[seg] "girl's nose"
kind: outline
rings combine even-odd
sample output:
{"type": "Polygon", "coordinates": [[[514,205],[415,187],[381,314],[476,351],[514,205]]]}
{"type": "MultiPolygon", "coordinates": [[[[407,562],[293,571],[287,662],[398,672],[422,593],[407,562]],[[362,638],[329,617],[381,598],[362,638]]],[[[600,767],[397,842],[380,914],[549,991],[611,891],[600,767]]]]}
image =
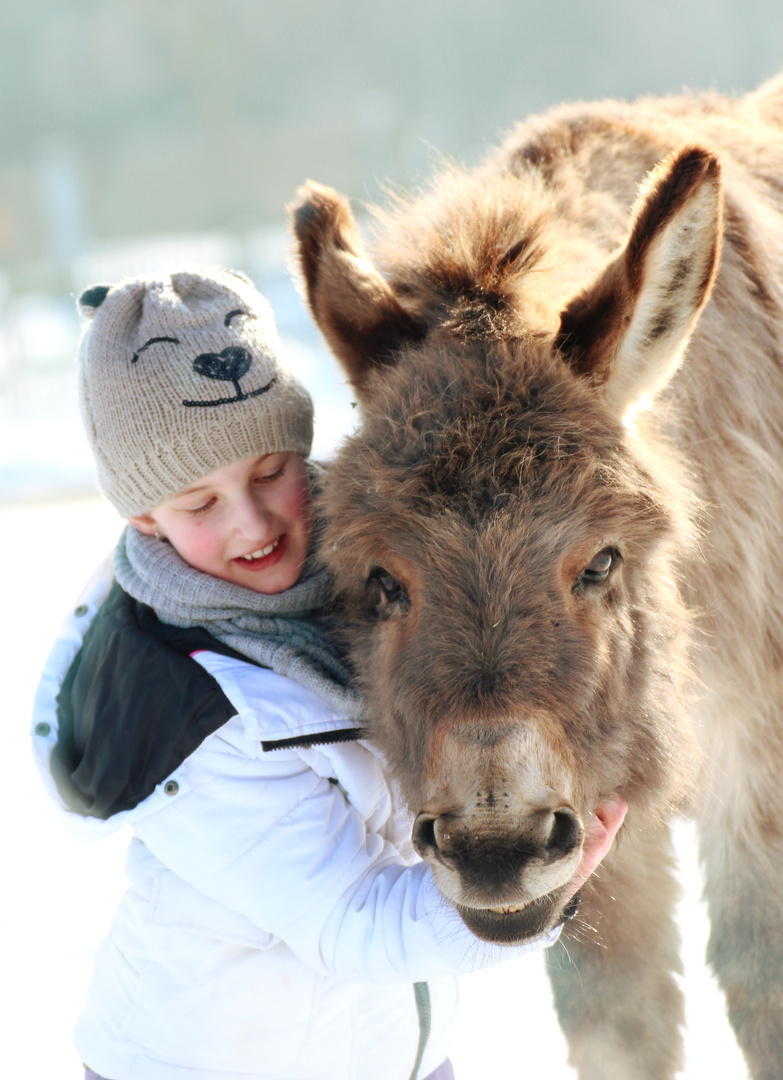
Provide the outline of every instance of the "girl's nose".
{"type": "Polygon", "coordinates": [[[247,495],[242,500],[237,512],[235,523],[236,530],[252,539],[263,539],[271,524],[272,516],[262,501],[254,499],[251,495],[247,495]]]}

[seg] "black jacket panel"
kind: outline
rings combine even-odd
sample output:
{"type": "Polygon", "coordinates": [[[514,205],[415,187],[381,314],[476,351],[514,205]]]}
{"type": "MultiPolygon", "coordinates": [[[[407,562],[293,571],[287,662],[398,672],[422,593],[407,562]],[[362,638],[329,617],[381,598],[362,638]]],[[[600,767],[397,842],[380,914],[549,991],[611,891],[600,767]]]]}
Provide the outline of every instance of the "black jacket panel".
{"type": "Polygon", "coordinates": [[[52,772],[60,793],[71,810],[104,819],[139,804],[209,736],[237,713],[216,682],[189,654],[202,648],[225,655],[240,656],[200,628],[176,628],[160,622],[149,607],[133,599],[115,583],[89,628],[58,695],[58,740],[52,755],[52,772]]]}

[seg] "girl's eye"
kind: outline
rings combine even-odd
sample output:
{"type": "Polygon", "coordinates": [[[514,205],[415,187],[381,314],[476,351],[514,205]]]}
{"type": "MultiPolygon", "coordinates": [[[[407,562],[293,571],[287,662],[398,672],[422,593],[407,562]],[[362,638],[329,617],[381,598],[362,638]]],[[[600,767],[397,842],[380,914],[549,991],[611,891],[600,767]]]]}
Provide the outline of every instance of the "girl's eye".
{"type": "Polygon", "coordinates": [[[282,465],[273,472],[268,474],[264,474],[256,477],[256,482],[262,484],[272,482],[281,476],[284,471],[285,465],[282,465]]]}
{"type": "Polygon", "coordinates": [[[195,508],[191,508],[187,511],[190,516],[198,516],[209,511],[216,502],[216,499],[213,495],[206,503],[199,507],[195,508]]]}

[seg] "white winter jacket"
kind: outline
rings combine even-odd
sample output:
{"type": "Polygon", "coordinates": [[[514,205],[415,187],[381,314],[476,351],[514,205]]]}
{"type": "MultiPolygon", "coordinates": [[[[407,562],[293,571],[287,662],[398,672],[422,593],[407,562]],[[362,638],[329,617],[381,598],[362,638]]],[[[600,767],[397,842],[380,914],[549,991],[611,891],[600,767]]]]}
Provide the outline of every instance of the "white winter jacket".
{"type": "Polygon", "coordinates": [[[96,960],[89,996],[74,1039],[84,1062],[109,1080],[399,1080],[426,1076],[446,1058],[448,1029],[456,1001],[454,975],[552,944],[558,933],[513,949],[486,946],[474,939],[438,893],[429,869],[410,849],[410,818],[397,810],[379,754],[363,740],[321,741],[359,734],[320,697],[284,677],[233,657],[203,649],[192,656],[234,711],[136,805],[101,819],[71,810],[49,767],[58,738],[57,694],[108,586],[105,579],[94,584],[63,628],[48,661],[36,698],[33,725],[35,752],[46,786],[77,834],[88,840],[128,824],[134,829],[126,865],[130,884],[96,960]]]}

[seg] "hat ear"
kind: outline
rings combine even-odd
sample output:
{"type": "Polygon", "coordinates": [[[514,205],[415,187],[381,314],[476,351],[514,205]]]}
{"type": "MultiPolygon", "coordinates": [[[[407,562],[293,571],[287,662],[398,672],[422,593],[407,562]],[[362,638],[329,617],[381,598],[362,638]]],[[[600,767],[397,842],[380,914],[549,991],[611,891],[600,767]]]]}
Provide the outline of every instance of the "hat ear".
{"type": "Polygon", "coordinates": [[[90,318],[94,317],[98,307],[102,304],[111,288],[109,285],[96,285],[87,289],[82,293],[77,302],[77,307],[80,314],[85,317],[90,318]]]}

